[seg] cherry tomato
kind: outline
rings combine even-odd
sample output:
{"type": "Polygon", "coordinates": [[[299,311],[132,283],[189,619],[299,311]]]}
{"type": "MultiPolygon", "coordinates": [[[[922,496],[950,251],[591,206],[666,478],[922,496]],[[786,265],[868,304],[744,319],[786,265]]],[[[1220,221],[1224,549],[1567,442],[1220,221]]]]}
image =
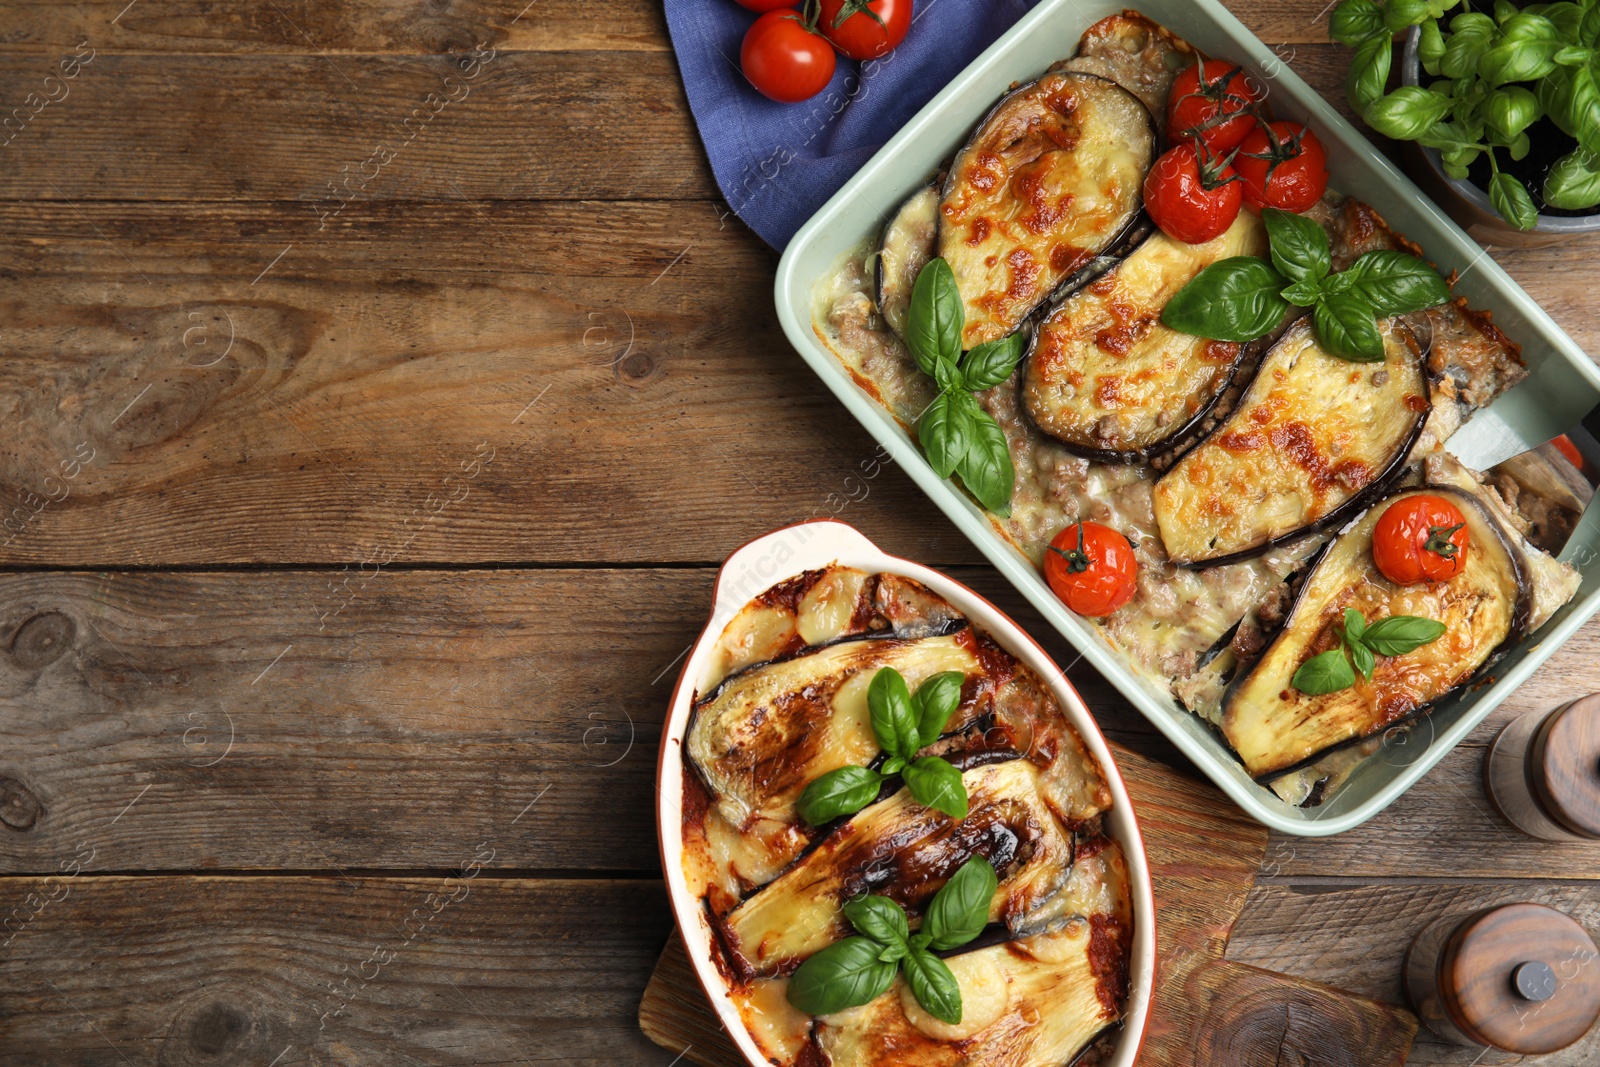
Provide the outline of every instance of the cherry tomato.
{"type": "Polygon", "coordinates": [[[1169,99],[1167,122],[1167,137],[1174,144],[1196,139],[1203,140],[1214,153],[1224,154],[1239,144],[1257,125],[1252,109],[1261,98],[1238,65],[1222,60],[1213,59],[1202,62],[1197,58],[1195,63],[1181,70],[1174,78],[1169,99]]]}
{"type": "Polygon", "coordinates": [[[1244,185],[1243,196],[1255,207],[1273,207],[1293,212],[1303,212],[1313,206],[1327,190],[1328,176],[1324,146],[1308,126],[1298,123],[1278,121],[1259,125],[1239,145],[1232,162],[1244,185]]]}
{"type": "Polygon", "coordinates": [[[1462,511],[1449,500],[1429,493],[1407,497],[1389,506],[1380,518],[1374,531],[1372,549],[1376,566],[1390,581],[1409,586],[1423,580],[1444,581],[1459,573],[1465,565],[1469,536],[1462,511]]]}
{"type": "Polygon", "coordinates": [[[1123,534],[1107,526],[1093,522],[1081,522],[1066,527],[1055,536],[1045,554],[1044,573],[1053,592],[1075,613],[1086,616],[1109,615],[1130,600],[1135,590],[1138,565],[1132,545],[1123,534]]]}
{"type": "Polygon", "coordinates": [[[741,6],[752,11],[763,13],[796,8],[801,0],[735,0],[741,6]]]}
{"type": "Polygon", "coordinates": [[[1143,193],[1146,210],[1163,232],[1176,240],[1193,244],[1211,240],[1227,230],[1239,213],[1242,196],[1241,184],[1233,170],[1214,158],[1203,144],[1193,145],[1185,143],[1171,148],[1156,160],[1146,178],[1143,193]]]}
{"type": "Polygon", "coordinates": [[[818,27],[840,52],[852,59],[863,61],[880,58],[899,45],[908,32],[912,18],[912,0],[821,0],[818,27]]]}
{"type": "Polygon", "coordinates": [[[1552,444],[1573,466],[1581,471],[1583,467],[1583,457],[1567,435],[1563,434],[1553,439],[1552,444]]]}
{"type": "Polygon", "coordinates": [[[742,43],[740,57],[742,71],[756,89],[777,102],[792,103],[809,99],[828,85],[836,67],[836,56],[833,48],[825,38],[807,28],[799,11],[780,10],[762,14],[748,29],[742,43]]]}

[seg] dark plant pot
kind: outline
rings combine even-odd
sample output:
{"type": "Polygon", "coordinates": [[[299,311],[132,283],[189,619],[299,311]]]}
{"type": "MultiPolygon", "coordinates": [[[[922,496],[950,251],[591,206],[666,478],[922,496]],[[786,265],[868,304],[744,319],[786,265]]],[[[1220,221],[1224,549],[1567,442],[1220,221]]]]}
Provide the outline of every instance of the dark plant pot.
{"type": "MultiPolygon", "coordinates": [[[[1587,234],[1600,233],[1600,214],[1573,216],[1540,214],[1534,230],[1520,230],[1505,221],[1492,207],[1487,192],[1467,180],[1450,178],[1444,171],[1439,151],[1411,142],[1398,142],[1396,146],[1405,170],[1439,206],[1480,244],[1507,247],[1539,247],[1559,244],[1587,234]]],[[[1420,30],[1414,26],[1406,35],[1401,64],[1401,82],[1405,85],[1419,85],[1421,74],[1418,46],[1420,30]]]]}

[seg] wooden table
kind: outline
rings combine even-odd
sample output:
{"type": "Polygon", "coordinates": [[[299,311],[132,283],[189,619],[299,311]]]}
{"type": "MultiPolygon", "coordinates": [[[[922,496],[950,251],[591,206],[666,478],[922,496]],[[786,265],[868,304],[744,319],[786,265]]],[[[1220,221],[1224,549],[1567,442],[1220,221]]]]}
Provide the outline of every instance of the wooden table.
{"type": "MultiPolygon", "coordinates": [[[[875,446],[803,366],[779,333],[769,296],[776,257],[725,211],[693,131],[659,11],[645,0],[248,1],[0,2],[0,101],[29,115],[0,150],[4,357],[0,362],[0,501],[11,521],[0,563],[0,1063],[52,1065],[670,1063],[636,1028],[638,995],[670,928],[651,814],[655,751],[674,666],[704,617],[714,563],[753,534],[817,514],[839,515],[894,551],[946,568],[1048,636],[1049,632],[898,470],[862,477],[875,446]]],[[[1275,839],[1230,956],[1394,1000],[1401,952],[1413,932],[1448,907],[1521,898],[1556,903],[1600,930],[1599,851],[1525,841],[1492,813],[1477,782],[1485,741],[1510,717],[1600,687],[1600,627],[1591,626],[1417,788],[1365,828],[1330,841],[1275,839]]],[[[1590,246],[1494,254],[1583,345],[1600,351],[1600,327],[1585,311],[1600,280],[1590,246]]],[[[1249,0],[1239,14],[1330,98],[1340,98],[1345,54],[1326,44],[1321,2],[1249,0]]],[[[1112,736],[1156,756],[1173,754],[1090,668],[1070,671],[1112,736]]],[[[1474,1056],[1421,1038],[1415,1064],[1468,1064],[1474,1056]]]]}

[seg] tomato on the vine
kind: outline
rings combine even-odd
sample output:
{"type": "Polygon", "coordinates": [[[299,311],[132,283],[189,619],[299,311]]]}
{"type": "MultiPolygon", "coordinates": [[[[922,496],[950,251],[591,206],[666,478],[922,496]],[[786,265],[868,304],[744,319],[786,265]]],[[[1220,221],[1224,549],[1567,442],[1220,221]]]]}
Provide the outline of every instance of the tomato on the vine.
{"type": "Polygon", "coordinates": [[[1382,574],[1398,584],[1409,585],[1424,581],[1445,581],[1459,573],[1465,565],[1469,539],[1462,511],[1448,499],[1430,494],[1416,494],[1391,504],[1381,516],[1374,530],[1372,548],[1375,563],[1382,574]]]}
{"type": "Polygon", "coordinates": [[[908,32],[912,19],[913,0],[821,0],[818,28],[840,52],[852,59],[863,61],[881,58],[900,44],[908,32]]]}
{"type": "Polygon", "coordinates": [[[1132,544],[1122,533],[1097,522],[1079,522],[1064,528],[1055,536],[1045,554],[1044,569],[1046,579],[1053,592],[1075,613],[1086,616],[1102,616],[1110,614],[1128,602],[1135,591],[1138,565],[1132,544]]]}
{"type": "Polygon", "coordinates": [[[1241,207],[1242,193],[1236,172],[1212,155],[1203,143],[1184,143],[1171,148],[1156,160],[1145,180],[1143,194],[1146,210],[1163,232],[1176,240],[1193,244],[1209,241],[1226,231],[1235,221],[1241,207]]]}
{"type": "Polygon", "coordinates": [[[801,0],[735,0],[739,5],[749,10],[762,13],[796,8],[801,0]]]}
{"type": "Polygon", "coordinates": [[[761,15],[747,30],[741,47],[740,60],[743,73],[756,89],[775,101],[787,103],[799,102],[814,96],[827,86],[835,71],[836,57],[834,49],[827,39],[808,27],[800,11],[778,10],[761,15]]]}
{"type": "Polygon", "coordinates": [[[1261,98],[1239,65],[1222,60],[1212,59],[1201,61],[1198,56],[1194,64],[1179,71],[1174,78],[1169,99],[1166,136],[1174,143],[1200,139],[1215,153],[1224,154],[1239,144],[1257,124],[1252,110],[1261,98]]]}
{"type": "Polygon", "coordinates": [[[1259,124],[1239,145],[1232,164],[1243,182],[1245,199],[1257,207],[1273,207],[1292,212],[1305,212],[1319,200],[1327,189],[1328,175],[1325,150],[1317,136],[1305,124],[1283,121],[1259,124]]]}

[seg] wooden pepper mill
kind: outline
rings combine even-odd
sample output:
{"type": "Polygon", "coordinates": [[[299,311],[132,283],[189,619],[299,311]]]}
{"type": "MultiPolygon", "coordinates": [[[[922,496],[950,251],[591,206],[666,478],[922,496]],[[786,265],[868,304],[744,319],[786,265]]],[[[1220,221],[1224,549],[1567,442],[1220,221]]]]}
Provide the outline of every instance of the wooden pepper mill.
{"type": "Polygon", "coordinates": [[[1440,919],[1423,930],[1406,952],[1404,979],[1407,995],[1420,1020],[1440,1037],[1457,1044],[1524,1055],[1541,1055],[1563,1049],[1582,1039],[1600,1017],[1600,952],[1584,928],[1564,913],[1539,904],[1518,903],[1440,919]]]}
{"type": "Polygon", "coordinates": [[[1600,693],[1572,701],[1547,714],[1529,713],[1505,727],[1494,741],[1485,762],[1486,788],[1493,803],[1510,822],[1534,838],[1561,842],[1600,841],[1600,693]]]}

